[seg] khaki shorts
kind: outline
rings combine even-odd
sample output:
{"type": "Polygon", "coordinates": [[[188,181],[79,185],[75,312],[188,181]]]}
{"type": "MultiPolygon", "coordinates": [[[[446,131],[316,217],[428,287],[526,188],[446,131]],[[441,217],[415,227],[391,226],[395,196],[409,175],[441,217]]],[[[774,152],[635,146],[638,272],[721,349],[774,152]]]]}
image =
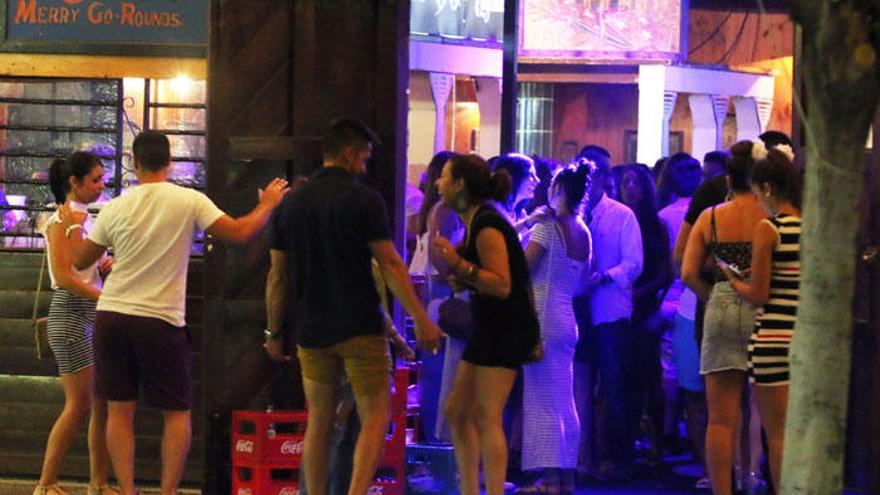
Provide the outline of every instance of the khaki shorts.
{"type": "Polygon", "coordinates": [[[390,379],[391,361],[387,339],[383,336],[358,336],[325,348],[305,348],[298,346],[297,353],[303,377],[322,384],[335,385],[339,384],[342,372],[346,374],[356,396],[369,396],[390,390],[390,379]]]}

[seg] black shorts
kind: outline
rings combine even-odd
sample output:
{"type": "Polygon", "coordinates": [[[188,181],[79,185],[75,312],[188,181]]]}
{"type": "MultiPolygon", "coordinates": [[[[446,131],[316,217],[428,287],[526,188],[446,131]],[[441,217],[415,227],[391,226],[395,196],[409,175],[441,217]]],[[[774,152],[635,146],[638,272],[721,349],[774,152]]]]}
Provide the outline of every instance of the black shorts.
{"type": "Polygon", "coordinates": [[[140,387],[144,389],[144,397],[148,405],[164,410],[190,410],[192,406],[192,353],[189,334],[186,327],[177,327],[161,319],[129,315],[106,311],[98,311],[96,315],[94,338],[96,373],[96,394],[105,400],[124,402],[137,400],[140,387]]]}

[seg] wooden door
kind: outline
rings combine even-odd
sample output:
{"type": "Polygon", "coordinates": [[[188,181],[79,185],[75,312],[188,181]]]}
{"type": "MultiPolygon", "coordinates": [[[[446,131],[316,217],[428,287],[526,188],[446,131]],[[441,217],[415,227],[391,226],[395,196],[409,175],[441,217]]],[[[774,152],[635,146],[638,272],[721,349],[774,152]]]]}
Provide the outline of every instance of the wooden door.
{"type": "MultiPolygon", "coordinates": [[[[272,0],[212,0],[208,69],[208,194],[231,215],[243,215],[256,204],[256,189],[265,185],[272,177],[308,173],[320,165],[320,134],[332,118],[343,115],[358,117],[376,130],[383,144],[375,149],[367,181],[381,192],[387,203],[398,240],[402,240],[405,169],[406,105],[409,11],[408,2],[356,0],[342,3],[311,0],[284,1],[272,0]]],[[[206,469],[205,493],[229,493],[229,433],[231,410],[265,408],[270,401],[278,408],[302,408],[304,402],[296,364],[287,367],[269,362],[261,348],[265,316],[263,294],[268,262],[267,234],[247,246],[228,247],[211,242],[205,269],[205,331],[201,334],[203,396],[206,429],[205,466],[221,466],[225,469],[206,469]]]]}

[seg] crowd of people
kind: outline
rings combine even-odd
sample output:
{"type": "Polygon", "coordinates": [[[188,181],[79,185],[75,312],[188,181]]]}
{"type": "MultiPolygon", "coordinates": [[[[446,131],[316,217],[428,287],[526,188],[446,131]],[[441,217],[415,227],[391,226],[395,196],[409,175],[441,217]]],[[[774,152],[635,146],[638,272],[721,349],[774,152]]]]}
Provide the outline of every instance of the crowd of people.
{"type": "Polygon", "coordinates": [[[422,423],[426,440],[453,443],[462,494],[504,494],[511,467],[527,473],[517,493],[571,494],[580,480],[630,480],[642,458],[651,469],[661,469],[663,451],[680,448],[679,423],[685,423],[692,450],[709,478],[699,482],[717,495],[728,495],[757,470],[757,460],[736,460],[761,445],[760,435],[739,435],[753,401],[763,430],[772,485],[778,486],[788,385],[788,353],[798,301],[800,209],[799,177],[786,135],[772,132],[705,156],[703,163],[683,152],[657,162],[653,168],[637,163],[617,165],[606,149],[590,144],[569,165],[513,152],[486,160],[474,154],[438,153],[426,169],[422,200],[407,223],[416,244],[408,266],[395,248],[382,197],[361,182],[376,139],[370,128],[355,119],[336,119],[322,139],[323,166],[292,191],[284,179],[270,182],[252,213],[232,220],[201,194],[167,183],[169,156],[166,136],[148,130],[134,141],[135,166],[141,185],[106,204],[92,226],[81,210],[102,191],[100,160],[84,152],[54,164],[49,177],[61,208],[44,230],[54,291],[49,332],[68,401],[49,438],[44,469],[34,495],[64,495],[57,483],[58,467],[74,432],[90,408],[91,494],[109,495],[108,460],[124,495],[135,494],[132,423],[139,387],[164,416],[162,494],[176,492],[190,440],[191,356],[185,328],[183,298],[189,245],[197,228],[228,242],[247,242],[270,223],[270,266],[266,289],[266,350],[272,359],[285,360],[286,341],[294,341],[310,416],[303,451],[303,482],[311,494],[327,493],[340,390],[346,390],[357,427],[346,484],[332,493],[365,494],[377,467],[388,425],[391,358],[388,339],[406,356],[410,351],[394,330],[383,305],[386,288],[415,320],[415,340],[440,385],[421,394],[442,412],[422,423]],[[410,277],[425,281],[421,299],[410,277]]]}
{"type": "Polygon", "coordinates": [[[760,481],[760,461],[765,447],[770,486],[778,486],[787,394],[787,352],[796,313],[799,272],[799,178],[787,136],[771,130],[754,141],[737,142],[728,150],[708,153],[702,162],[683,152],[658,161],[653,168],[638,163],[614,165],[610,153],[599,146],[585,146],[572,164],[512,153],[482,161],[478,156],[438,154],[426,173],[424,210],[433,209],[446,228],[421,228],[416,257],[409,272],[445,289],[425,293],[431,316],[443,326],[442,301],[462,292],[477,316],[487,300],[494,303],[493,318],[476,317],[474,336],[447,335],[442,377],[455,377],[455,387],[441,386],[438,401],[445,413],[428,437],[441,442],[449,439],[440,427],[445,419],[460,426],[462,402],[470,405],[479,440],[454,431],[451,438],[462,473],[462,493],[476,493],[476,452],[483,452],[486,493],[501,493],[505,485],[495,467],[509,457],[518,463],[510,469],[526,472],[518,493],[572,493],[577,480],[624,480],[663,469],[662,453],[688,445],[706,475],[696,485],[722,495],[760,481]],[[543,353],[539,359],[523,353],[532,343],[521,328],[534,320],[507,291],[529,286],[543,353]],[[486,348],[493,341],[494,359],[484,359],[471,351],[486,348]],[[506,431],[511,445],[500,451],[500,431],[506,431]],[[491,212],[493,233],[479,220],[491,212]],[[687,440],[679,439],[679,424],[686,424],[687,440]],[[524,254],[528,277],[523,276],[519,250],[524,254]]]}

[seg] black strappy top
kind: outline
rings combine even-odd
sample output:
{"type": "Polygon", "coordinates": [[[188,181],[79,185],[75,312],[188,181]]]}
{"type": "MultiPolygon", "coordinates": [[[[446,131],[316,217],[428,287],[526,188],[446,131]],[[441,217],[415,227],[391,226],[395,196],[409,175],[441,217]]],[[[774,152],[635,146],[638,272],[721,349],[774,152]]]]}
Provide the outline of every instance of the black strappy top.
{"type": "MultiPolygon", "coordinates": [[[[751,250],[752,246],[751,242],[738,241],[738,242],[718,242],[715,214],[715,207],[711,208],[711,240],[707,247],[709,254],[717,257],[723,260],[730,265],[735,265],[739,270],[744,270],[750,267],[751,261],[751,250]]],[[[723,272],[713,262],[713,271],[716,281],[723,281],[728,279],[723,272]]]]}

